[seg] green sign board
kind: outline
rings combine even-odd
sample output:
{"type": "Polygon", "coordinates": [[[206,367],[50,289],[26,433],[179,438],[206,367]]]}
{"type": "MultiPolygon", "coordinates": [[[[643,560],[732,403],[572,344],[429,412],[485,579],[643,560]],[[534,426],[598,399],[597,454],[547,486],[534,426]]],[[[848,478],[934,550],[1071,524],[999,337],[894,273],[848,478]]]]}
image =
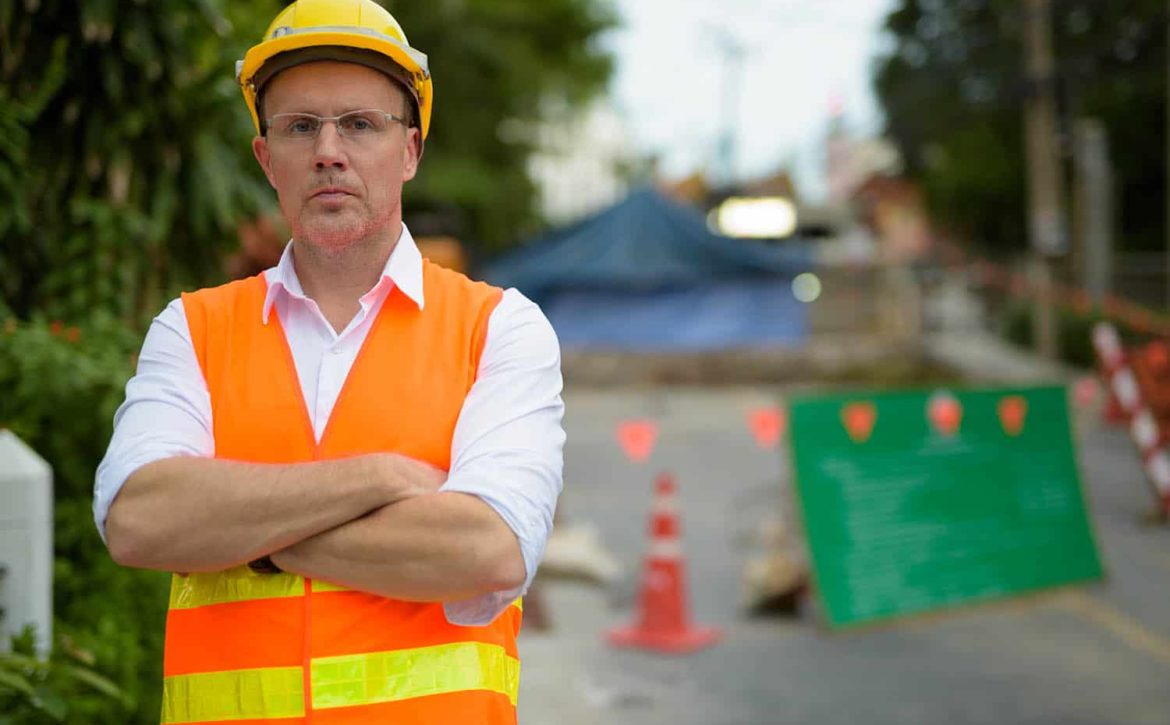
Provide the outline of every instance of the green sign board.
{"type": "Polygon", "coordinates": [[[1065,389],[1058,387],[1020,389],[885,393],[805,397],[789,400],[790,437],[797,490],[819,595],[828,626],[839,628],[1100,578],[1103,573],[1087,516],[1071,438],[1065,389]]]}

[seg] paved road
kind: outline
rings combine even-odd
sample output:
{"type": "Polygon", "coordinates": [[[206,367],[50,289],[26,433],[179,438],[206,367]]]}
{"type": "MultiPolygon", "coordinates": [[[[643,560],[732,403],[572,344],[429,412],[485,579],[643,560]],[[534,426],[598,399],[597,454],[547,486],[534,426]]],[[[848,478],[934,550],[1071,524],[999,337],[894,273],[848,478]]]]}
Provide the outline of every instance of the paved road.
{"type": "Polygon", "coordinates": [[[842,635],[823,634],[811,616],[799,621],[748,619],[740,615],[738,592],[742,565],[758,552],[744,535],[783,504],[787,464],[782,453],[759,450],[746,430],[745,412],[775,399],[777,392],[763,387],[719,390],[683,389],[568,393],[565,513],[571,521],[590,521],[599,528],[608,547],[635,571],[645,546],[644,531],[654,473],[669,469],[678,475],[695,619],[725,628],[722,645],[692,657],[668,658],[606,648],[602,639],[605,628],[630,619],[628,601],[615,608],[607,594],[583,585],[557,582],[545,593],[555,628],[548,634],[522,634],[521,722],[527,725],[677,725],[854,724],[1170,724],[1170,529],[1144,526],[1138,518],[1151,502],[1126,433],[1085,422],[1080,428],[1082,468],[1109,578],[1105,584],[895,624],[881,629],[842,635]],[[648,415],[662,421],[661,439],[650,463],[628,464],[614,441],[614,425],[623,419],[648,415]]]}

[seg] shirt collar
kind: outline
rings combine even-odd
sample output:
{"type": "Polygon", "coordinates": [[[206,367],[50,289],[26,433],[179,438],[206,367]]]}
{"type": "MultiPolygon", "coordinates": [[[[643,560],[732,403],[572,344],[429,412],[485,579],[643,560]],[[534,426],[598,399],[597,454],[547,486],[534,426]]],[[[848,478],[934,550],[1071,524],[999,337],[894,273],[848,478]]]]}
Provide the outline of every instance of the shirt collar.
{"type": "MultiPolygon", "coordinates": [[[[370,291],[363,296],[363,300],[384,285],[388,290],[393,288],[386,284],[387,280],[399,289],[422,310],[425,302],[423,288],[422,257],[410,232],[404,223],[399,239],[385,265],[378,281],[370,291]]],[[[281,291],[295,299],[307,299],[295,270],[293,259],[293,244],[291,240],[286,246],[276,267],[271,268],[267,273],[268,287],[262,311],[262,321],[266,325],[277,296],[281,291]]]]}

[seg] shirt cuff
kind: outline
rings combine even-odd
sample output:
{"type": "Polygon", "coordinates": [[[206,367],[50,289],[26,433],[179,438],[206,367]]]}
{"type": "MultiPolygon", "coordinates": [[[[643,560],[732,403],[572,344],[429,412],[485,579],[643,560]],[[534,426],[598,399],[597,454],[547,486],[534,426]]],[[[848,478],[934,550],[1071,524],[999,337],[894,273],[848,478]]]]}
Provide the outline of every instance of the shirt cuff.
{"type": "Polygon", "coordinates": [[[486,626],[496,619],[527,587],[523,586],[506,592],[494,592],[469,599],[442,603],[445,615],[449,623],[459,626],[486,626]]]}
{"type": "Polygon", "coordinates": [[[102,461],[97,470],[93,510],[94,520],[102,541],[108,545],[106,534],[106,521],[113,502],[130,476],[145,465],[178,455],[174,449],[160,448],[156,450],[146,450],[133,457],[119,460],[112,464],[108,458],[102,461]]]}
{"type": "Polygon", "coordinates": [[[462,493],[476,496],[492,508],[506,523],[518,539],[526,571],[525,582],[519,587],[508,590],[493,592],[468,599],[444,603],[444,610],[449,623],[462,626],[482,626],[490,623],[518,597],[524,594],[531,584],[543,555],[552,524],[552,514],[550,510],[546,515],[535,505],[532,511],[522,513],[516,510],[515,499],[508,502],[492,494],[497,487],[489,484],[490,476],[478,472],[473,475],[464,473],[450,478],[440,491],[462,493]]]}

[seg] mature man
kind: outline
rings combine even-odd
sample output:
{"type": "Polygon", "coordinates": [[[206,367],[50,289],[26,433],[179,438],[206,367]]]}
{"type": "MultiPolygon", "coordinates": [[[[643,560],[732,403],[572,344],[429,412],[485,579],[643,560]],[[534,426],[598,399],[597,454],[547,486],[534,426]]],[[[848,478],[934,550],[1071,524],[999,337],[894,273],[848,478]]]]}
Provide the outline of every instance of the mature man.
{"type": "Polygon", "coordinates": [[[402,221],[401,189],[416,173],[430,124],[433,92],[425,56],[410,47],[398,23],[373,0],[298,0],[281,13],[237,70],[258,131],[253,151],[275,191],[293,234],[279,265],[256,277],[185,295],[165,308],[150,328],[96,481],[95,518],[114,559],[123,565],[175,572],[167,620],[163,723],[514,723],[519,671],[515,639],[520,623],[519,602],[542,556],[561,482],[563,434],[558,342],[542,313],[519,294],[476,283],[424,261],[402,221]]]}

